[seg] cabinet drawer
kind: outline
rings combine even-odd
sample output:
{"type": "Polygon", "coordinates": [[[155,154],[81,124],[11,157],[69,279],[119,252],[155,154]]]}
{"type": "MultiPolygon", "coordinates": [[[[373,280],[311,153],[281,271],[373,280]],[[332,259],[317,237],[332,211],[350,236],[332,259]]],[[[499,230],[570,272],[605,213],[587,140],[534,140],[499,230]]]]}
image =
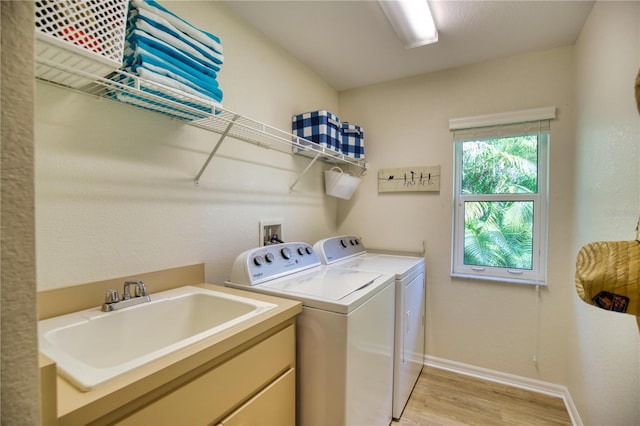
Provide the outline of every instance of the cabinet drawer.
{"type": "Polygon", "coordinates": [[[174,391],[144,407],[118,423],[124,425],[174,425],[178,424],[201,425],[210,424],[223,416],[273,380],[277,376],[295,365],[295,327],[291,325],[233,358],[174,391]]]}
{"type": "Polygon", "coordinates": [[[265,425],[295,426],[295,370],[291,369],[284,374],[230,415],[218,424],[218,426],[265,425]]]}

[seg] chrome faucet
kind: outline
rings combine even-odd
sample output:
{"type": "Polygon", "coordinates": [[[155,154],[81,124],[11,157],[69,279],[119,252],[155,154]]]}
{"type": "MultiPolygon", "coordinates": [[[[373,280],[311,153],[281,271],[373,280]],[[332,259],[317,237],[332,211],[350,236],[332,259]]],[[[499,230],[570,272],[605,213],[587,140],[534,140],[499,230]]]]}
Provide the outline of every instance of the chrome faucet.
{"type": "Polygon", "coordinates": [[[142,280],[129,280],[124,282],[124,286],[122,300],[120,300],[117,290],[108,290],[105,296],[105,300],[101,309],[104,313],[134,305],[151,301],[151,300],[146,287],[142,280]],[[134,292],[132,296],[130,287],[134,285],[134,292]]]}
{"type": "Polygon", "coordinates": [[[129,289],[131,285],[135,285],[134,296],[137,297],[142,297],[149,296],[145,285],[142,280],[134,280],[132,281],[126,281],[124,284],[123,296],[123,300],[127,300],[131,299],[131,294],[129,289]]]}

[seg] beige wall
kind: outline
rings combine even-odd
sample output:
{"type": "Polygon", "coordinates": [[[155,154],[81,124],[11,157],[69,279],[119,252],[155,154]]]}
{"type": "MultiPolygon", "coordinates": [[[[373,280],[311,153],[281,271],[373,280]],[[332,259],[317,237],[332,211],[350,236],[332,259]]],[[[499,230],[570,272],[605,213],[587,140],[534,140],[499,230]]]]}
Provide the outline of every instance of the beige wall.
{"type": "Polygon", "coordinates": [[[33,169],[33,92],[32,47],[33,33],[32,26],[34,9],[32,2],[0,2],[1,29],[1,67],[0,84],[2,88],[0,105],[1,117],[1,233],[2,237],[1,256],[1,353],[1,403],[0,408],[2,425],[40,425],[38,373],[38,357],[36,333],[36,288],[33,169]]]}
{"type": "Polygon", "coordinates": [[[580,302],[574,290],[575,252],[588,240],[631,239],[640,208],[640,122],[631,91],[640,60],[640,15],[638,2],[597,2],[575,48],[563,48],[523,55],[340,93],[340,116],[365,127],[370,172],[351,202],[339,204],[338,219],[339,232],[360,234],[369,246],[419,252],[423,239],[426,247],[428,298],[427,350],[429,355],[568,386],[584,424],[640,424],[640,334],[634,317],[607,313],[580,302]],[[541,290],[538,307],[534,288],[450,278],[452,170],[452,150],[448,119],[549,105],[558,106],[558,118],[551,123],[548,287],[541,290]],[[376,181],[378,168],[440,164],[442,168],[440,193],[378,194],[376,181]],[[537,353],[538,365],[531,361],[537,353]]]}
{"type": "MultiPolygon", "coordinates": [[[[323,195],[322,167],[315,165],[290,194],[289,186],[308,163],[307,158],[279,153],[229,139],[225,141],[195,188],[193,180],[218,138],[217,134],[197,129],[149,112],[92,98],[38,82],[36,89],[36,203],[38,290],[45,290],[200,262],[206,263],[206,280],[215,283],[223,283],[237,254],[258,244],[258,222],[262,219],[284,219],[284,237],[288,240],[313,241],[335,233],[336,200],[323,195]]],[[[220,85],[225,94],[223,104],[226,108],[273,126],[290,131],[292,114],[317,109],[338,110],[338,93],[307,68],[240,21],[219,2],[162,2],[169,8],[195,25],[219,35],[225,50],[225,63],[220,74],[220,85]]]]}
{"type": "Polygon", "coordinates": [[[429,288],[427,345],[428,355],[569,386],[586,424],[606,424],[617,411],[628,424],[640,423],[638,408],[638,332],[631,317],[610,318],[577,301],[573,287],[575,252],[585,241],[607,238],[627,238],[628,224],[635,221],[638,199],[637,115],[631,117],[631,82],[625,79],[638,68],[638,3],[598,3],[576,48],[566,47],[512,57],[354,90],[338,94],[305,67],[238,20],[219,2],[162,2],[187,19],[222,36],[226,61],[220,78],[227,108],[286,130],[294,113],[323,108],[339,113],[341,118],[365,126],[370,171],[351,202],[339,201],[323,195],[322,167],[314,167],[290,195],[288,187],[308,161],[228,140],[201,180],[201,188],[194,188],[192,181],[218,136],[146,112],[94,99],[38,83],[36,89],[36,227],[38,290],[44,290],[203,261],[207,266],[207,281],[220,283],[227,278],[234,255],[257,244],[258,219],[285,218],[285,239],[312,242],[339,232],[360,234],[368,246],[416,252],[425,241],[429,288]],[[538,300],[533,287],[450,278],[452,153],[449,118],[553,105],[558,106],[558,116],[551,126],[548,287],[542,288],[538,300]],[[377,170],[381,167],[441,165],[440,193],[377,194],[377,170]],[[621,170],[636,170],[622,182],[619,176],[621,170]],[[602,141],[617,149],[602,150],[602,141]]]}
{"type": "MultiPolygon", "coordinates": [[[[573,225],[575,232],[573,252],[589,241],[632,240],[635,236],[635,227],[640,211],[640,116],[636,107],[633,90],[635,77],[640,67],[640,2],[597,2],[576,45],[576,102],[577,116],[575,221],[573,225]]],[[[568,386],[585,424],[640,424],[640,330],[633,316],[612,313],[597,309],[581,301],[575,296],[567,307],[571,313],[571,320],[568,371],[568,386]]]]}
{"type": "Polygon", "coordinates": [[[370,171],[351,203],[339,205],[339,231],[360,234],[368,246],[418,251],[424,239],[426,248],[428,295],[427,351],[429,355],[472,365],[560,384],[564,382],[568,307],[573,290],[571,247],[571,232],[574,123],[573,88],[573,49],[566,47],[498,60],[340,93],[340,116],[364,126],[370,171]],[[551,122],[550,161],[548,286],[541,288],[539,306],[534,286],[450,278],[453,145],[447,122],[450,118],[502,112],[545,106],[558,106],[557,119],[551,122]],[[378,168],[441,165],[441,185],[439,193],[377,193],[377,172],[378,168]]]}

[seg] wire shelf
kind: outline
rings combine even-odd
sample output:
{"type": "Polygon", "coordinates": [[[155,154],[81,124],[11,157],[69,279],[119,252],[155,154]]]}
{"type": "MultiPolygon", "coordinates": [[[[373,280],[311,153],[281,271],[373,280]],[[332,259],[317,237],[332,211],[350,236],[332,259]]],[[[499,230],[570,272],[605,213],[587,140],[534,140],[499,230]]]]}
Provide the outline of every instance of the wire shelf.
{"type": "Polygon", "coordinates": [[[292,189],[316,160],[353,166],[361,170],[361,174],[366,171],[366,161],[354,159],[308,140],[225,109],[213,101],[182,92],[123,71],[116,71],[105,77],[97,76],[87,72],[69,67],[44,58],[36,58],[37,75],[47,75],[50,79],[38,77],[39,80],[77,92],[119,103],[123,103],[159,113],[189,125],[221,135],[194,181],[196,185],[223,141],[228,137],[269,149],[273,149],[283,152],[303,155],[312,158],[311,162],[289,189],[292,189]],[[70,77],[81,78],[89,83],[81,87],[68,87],[60,83],[70,77]]]}

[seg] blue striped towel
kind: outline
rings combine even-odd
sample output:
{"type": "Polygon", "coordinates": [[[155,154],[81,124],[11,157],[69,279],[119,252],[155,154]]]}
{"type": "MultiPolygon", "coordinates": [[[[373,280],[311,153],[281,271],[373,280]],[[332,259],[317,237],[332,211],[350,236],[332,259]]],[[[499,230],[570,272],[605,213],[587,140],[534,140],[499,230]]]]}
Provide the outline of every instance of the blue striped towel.
{"type": "MultiPolygon", "coordinates": [[[[177,49],[173,48],[158,40],[151,37],[147,37],[143,31],[135,30],[132,34],[136,35],[128,37],[126,51],[139,52],[141,43],[150,46],[150,51],[156,54],[170,52],[173,54],[167,56],[172,59],[168,62],[176,64],[180,62],[173,56],[181,54],[177,49]],[[154,49],[153,46],[159,47],[159,49],[154,49]]],[[[195,90],[194,88],[176,81],[171,87],[176,87],[189,93],[196,94],[200,96],[204,95],[221,102],[223,94],[219,87],[204,87],[200,84],[194,84],[199,90],[195,90]]],[[[128,55],[125,59],[124,66],[142,77],[141,70],[145,67],[140,67],[139,58],[134,55],[128,55]]],[[[165,68],[163,74],[166,75],[170,73],[171,69],[165,68]]],[[[165,79],[162,79],[161,84],[166,84],[165,79]]],[[[194,83],[194,78],[190,81],[194,83]]],[[[184,58],[183,54],[180,58],[184,58]]],[[[155,65],[158,66],[157,62],[155,65]]]]}
{"type": "Polygon", "coordinates": [[[157,55],[160,51],[155,50],[139,39],[136,44],[128,44],[125,53],[125,65],[136,72],[139,67],[143,67],[162,75],[172,78],[181,83],[217,101],[221,101],[223,94],[219,87],[217,80],[213,77],[201,73],[195,70],[186,68],[182,62],[174,60],[171,56],[163,58],[157,55]]]}
{"type": "Polygon", "coordinates": [[[177,16],[163,7],[154,0],[131,0],[131,3],[135,8],[147,10],[154,13],[163,18],[168,22],[184,33],[203,43],[219,53],[223,54],[222,46],[219,38],[213,34],[197,28],[183,19],[177,16]]]}
{"type": "Polygon", "coordinates": [[[126,86],[137,87],[140,91],[140,95],[123,90],[113,89],[108,92],[113,99],[145,109],[161,113],[177,119],[189,121],[205,118],[215,111],[214,106],[219,104],[211,103],[199,102],[191,97],[182,95],[178,92],[174,92],[170,95],[160,87],[151,82],[143,81],[136,82],[133,77],[121,74],[116,74],[113,78],[113,80],[126,86]]]}
{"type": "Polygon", "coordinates": [[[195,89],[172,78],[158,73],[148,68],[141,66],[135,66],[125,69],[128,71],[150,81],[158,83],[164,86],[184,92],[184,93],[197,96],[201,98],[205,96],[217,102],[220,102],[222,98],[222,91],[219,95],[210,95],[202,90],[195,89]]]}
{"type": "Polygon", "coordinates": [[[127,42],[124,53],[124,64],[132,64],[136,62],[138,55],[147,55],[153,57],[154,59],[163,63],[167,69],[176,69],[176,73],[185,73],[192,77],[202,81],[204,85],[213,85],[217,87],[218,83],[216,79],[217,72],[204,68],[206,72],[201,72],[201,69],[191,66],[191,64],[175,58],[152,46],[141,37],[136,37],[131,44],[127,42]]]}
{"type": "Polygon", "coordinates": [[[135,46],[142,45],[147,51],[153,51],[155,55],[161,57],[167,61],[179,66],[185,66],[185,70],[195,75],[201,73],[215,78],[220,67],[214,64],[210,66],[203,65],[202,63],[186,53],[181,51],[167,43],[154,37],[139,29],[135,29],[129,32],[126,40],[128,47],[135,51],[135,46]]]}
{"type": "Polygon", "coordinates": [[[152,24],[149,20],[144,18],[139,15],[133,15],[130,19],[129,29],[140,29],[160,40],[165,42],[183,52],[188,54],[193,58],[201,62],[203,65],[212,67],[218,71],[220,63],[222,65],[221,55],[217,54],[219,57],[214,56],[200,47],[196,46],[184,37],[179,34],[173,33],[152,24]]]}

